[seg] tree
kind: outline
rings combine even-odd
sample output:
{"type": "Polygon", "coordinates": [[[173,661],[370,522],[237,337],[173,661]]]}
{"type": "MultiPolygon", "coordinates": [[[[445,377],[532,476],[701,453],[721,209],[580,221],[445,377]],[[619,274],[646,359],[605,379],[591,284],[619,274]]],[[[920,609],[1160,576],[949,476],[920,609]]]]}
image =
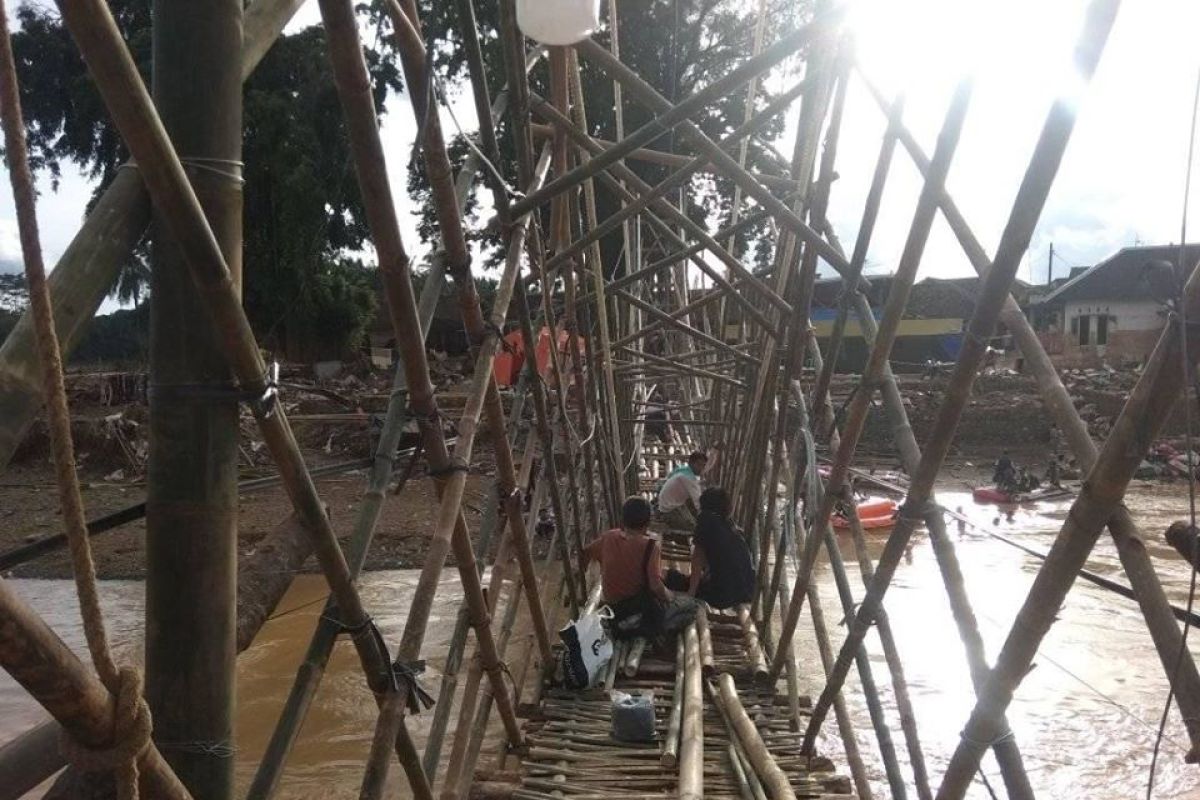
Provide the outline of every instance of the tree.
{"type": "MultiPolygon", "coordinates": [[[[245,85],[244,301],[251,324],[265,344],[291,357],[334,357],[358,345],[373,313],[372,269],[350,254],[362,253],[369,233],[350,158],[347,135],[321,28],[313,27],[277,40],[245,85]]],[[[72,164],[97,181],[97,196],[129,157],[60,18],[49,9],[27,3],[17,10],[20,30],[13,37],[33,164],[57,182],[64,161],[72,164]]],[[[149,0],[110,0],[109,6],[143,76],[150,73],[151,24],[149,0]]],[[[402,89],[396,62],[369,48],[366,54],[373,81],[376,104],[382,114],[388,93],[402,89]]],[[[125,266],[113,293],[125,302],[139,300],[148,275],[145,242],[125,266]]]]}
{"type": "MultiPolygon", "coordinates": [[[[752,52],[758,5],[740,0],[643,0],[619,4],[621,60],[671,101],[682,99],[732,70],[752,52]]],[[[432,49],[435,68],[449,86],[462,86],[468,75],[454,3],[434,3],[423,19],[426,36],[441,45],[432,49]]],[[[584,59],[581,63],[581,82],[592,136],[616,139],[612,82],[584,59]]],[[[705,226],[711,219],[727,221],[733,186],[726,178],[694,178],[685,197],[685,212],[695,221],[705,226]]],[[[743,122],[746,96],[744,87],[719,99],[691,119],[712,139],[720,138],[743,122]]],[[[490,87],[495,94],[506,82],[498,35],[498,3],[476,3],[490,87]]],[[[764,41],[767,45],[797,28],[810,14],[811,3],[792,0],[768,0],[764,41]]],[[[635,130],[657,116],[626,94],[624,105],[625,133],[635,130]]],[[[663,180],[671,169],[631,160],[626,164],[650,184],[663,180]]],[[[738,236],[737,254],[744,255],[754,242],[767,242],[765,221],[738,236]]],[[[611,273],[616,267],[621,247],[620,233],[602,240],[603,263],[611,273]]],[[[502,123],[500,131],[510,186],[516,184],[512,144],[502,123]]],[[[669,133],[649,145],[655,149],[693,154],[669,133]]],[[[417,164],[410,173],[410,188],[424,201],[429,188],[417,164]]],[[[600,219],[618,210],[618,200],[600,189],[598,201],[600,219]]],[[[766,169],[770,162],[762,147],[751,142],[748,165],[766,169]]],[[[535,91],[545,98],[549,95],[545,70],[539,67],[529,78],[535,91]]],[[[761,139],[772,140],[784,129],[782,115],[762,127],[761,139]]],[[[760,109],[774,98],[769,85],[759,84],[755,106],[760,109]]],[[[422,203],[428,217],[421,233],[431,237],[435,231],[428,203],[422,203]]],[[[460,164],[466,149],[456,142],[450,151],[460,164]]],[[[756,260],[769,262],[769,248],[758,248],[756,260]]],[[[607,27],[595,36],[607,46],[609,33],[607,27]]]]}

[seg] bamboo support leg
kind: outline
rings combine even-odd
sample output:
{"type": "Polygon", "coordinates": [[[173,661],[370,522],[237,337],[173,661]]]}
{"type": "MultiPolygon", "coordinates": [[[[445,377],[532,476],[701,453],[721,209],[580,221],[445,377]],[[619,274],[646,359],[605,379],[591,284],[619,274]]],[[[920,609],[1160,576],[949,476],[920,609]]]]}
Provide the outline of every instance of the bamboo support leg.
{"type": "Polygon", "coordinates": [[[684,636],[678,636],[676,644],[676,656],[675,665],[676,669],[674,690],[672,696],[672,706],[668,721],[660,762],[663,769],[674,769],[678,763],[686,674],[687,663],[684,636]]]}
{"type": "Polygon", "coordinates": [[[688,626],[683,633],[686,667],[680,743],[678,796],[679,800],[702,800],[704,796],[703,766],[704,762],[703,691],[698,635],[694,624],[688,626]]]}

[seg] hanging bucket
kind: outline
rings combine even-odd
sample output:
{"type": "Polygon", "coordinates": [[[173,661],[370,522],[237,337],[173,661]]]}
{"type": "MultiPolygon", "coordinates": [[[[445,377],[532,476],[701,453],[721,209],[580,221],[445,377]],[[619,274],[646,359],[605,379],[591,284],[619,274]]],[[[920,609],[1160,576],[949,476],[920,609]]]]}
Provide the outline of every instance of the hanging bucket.
{"type": "Polygon", "coordinates": [[[517,22],[525,35],[543,44],[556,46],[571,45],[589,36],[599,25],[600,0],[517,0],[517,22]]]}

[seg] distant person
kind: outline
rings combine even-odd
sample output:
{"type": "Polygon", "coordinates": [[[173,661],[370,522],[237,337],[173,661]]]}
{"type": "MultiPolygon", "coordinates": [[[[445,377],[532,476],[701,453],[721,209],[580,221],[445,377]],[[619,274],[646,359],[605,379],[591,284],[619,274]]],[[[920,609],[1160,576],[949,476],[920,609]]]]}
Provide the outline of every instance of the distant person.
{"type": "Polygon", "coordinates": [[[609,530],[598,537],[584,549],[583,569],[593,560],[600,565],[603,601],[613,612],[610,628],[611,635],[618,639],[642,636],[652,637],[658,633],[662,625],[663,607],[671,601],[672,595],[662,581],[661,550],[659,542],[647,533],[652,514],[651,505],[642,497],[627,498],[623,506],[621,528],[609,530]]]}
{"type": "Polygon", "coordinates": [[[1185,560],[1196,568],[1200,570],[1200,544],[1197,540],[1197,530],[1185,521],[1176,521],[1170,525],[1165,534],[1165,539],[1185,560]]]}
{"type": "Polygon", "coordinates": [[[1016,472],[1011,457],[1006,449],[1001,455],[994,465],[993,482],[996,486],[1003,488],[1009,487],[1014,483],[1016,476],[1016,472]]]}
{"type": "Polygon", "coordinates": [[[657,500],[657,509],[660,520],[673,529],[691,530],[695,527],[699,511],[699,503],[701,492],[700,480],[707,466],[708,458],[704,452],[696,451],[689,456],[687,464],[677,468],[669,474],[658,493],[657,500]]]}
{"type": "Polygon", "coordinates": [[[1045,475],[1045,480],[1048,485],[1057,489],[1062,489],[1061,477],[1062,469],[1062,455],[1058,454],[1049,461],[1045,475]]]}
{"type": "Polygon", "coordinates": [[[647,401],[645,417],[645,432],[661,442],[669,444],[671,440],[668,410],[665,399],[657,388],[647,401]]]}
{"type": "Polygon", "coordinates": [[[668,571],[665,582],[669,589],[686,593],[720,610],[753,600],[755,573],[748,546],[744,538],[733,526],[730,520],[731,502],[728,492],[721,487],[709,487],[701,493],[699,504],[700,510],[694,536],[690,576],[673,569],[668,571]]]}

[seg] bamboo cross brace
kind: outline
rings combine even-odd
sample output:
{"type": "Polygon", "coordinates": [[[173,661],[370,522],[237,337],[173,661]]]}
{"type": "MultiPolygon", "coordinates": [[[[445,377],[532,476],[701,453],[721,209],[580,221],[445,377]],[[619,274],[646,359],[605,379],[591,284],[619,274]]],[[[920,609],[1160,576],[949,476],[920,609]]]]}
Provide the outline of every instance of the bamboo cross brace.
{"type": "MultiPolygon", "coordinates": [[[[625,155],[626,159],[677,168],[687,165],[692,160],[688,156],[650,148],[639,148],[625,155]]],[[[785,175],[759,171],[750,171],[756,180],[775,190],[786,192],[797,190],[797,182],[785,175]]],[[[545,124],[535,123],[530,126],[531,132],[535,139],[553,138],[554,127],[545,124]]],[[[597,144],[606,149],[615,146],[615,141],[598,137],[593,137],[597,144]]],[[[703,172],[713,172],[707,161],[697,170],[703,172]]]]}
{"type": "Polygon", "coordinates": [[[717,349],[723,349],[732,356],[753,364],[758,361],[754,357],[740,351],[730,348],[722,341],[689,325],[673,318],[668,314],[652,304],[624,290],[620,290],[614,293],[630,304],[637,307],[671,327],[717,349]]]}

